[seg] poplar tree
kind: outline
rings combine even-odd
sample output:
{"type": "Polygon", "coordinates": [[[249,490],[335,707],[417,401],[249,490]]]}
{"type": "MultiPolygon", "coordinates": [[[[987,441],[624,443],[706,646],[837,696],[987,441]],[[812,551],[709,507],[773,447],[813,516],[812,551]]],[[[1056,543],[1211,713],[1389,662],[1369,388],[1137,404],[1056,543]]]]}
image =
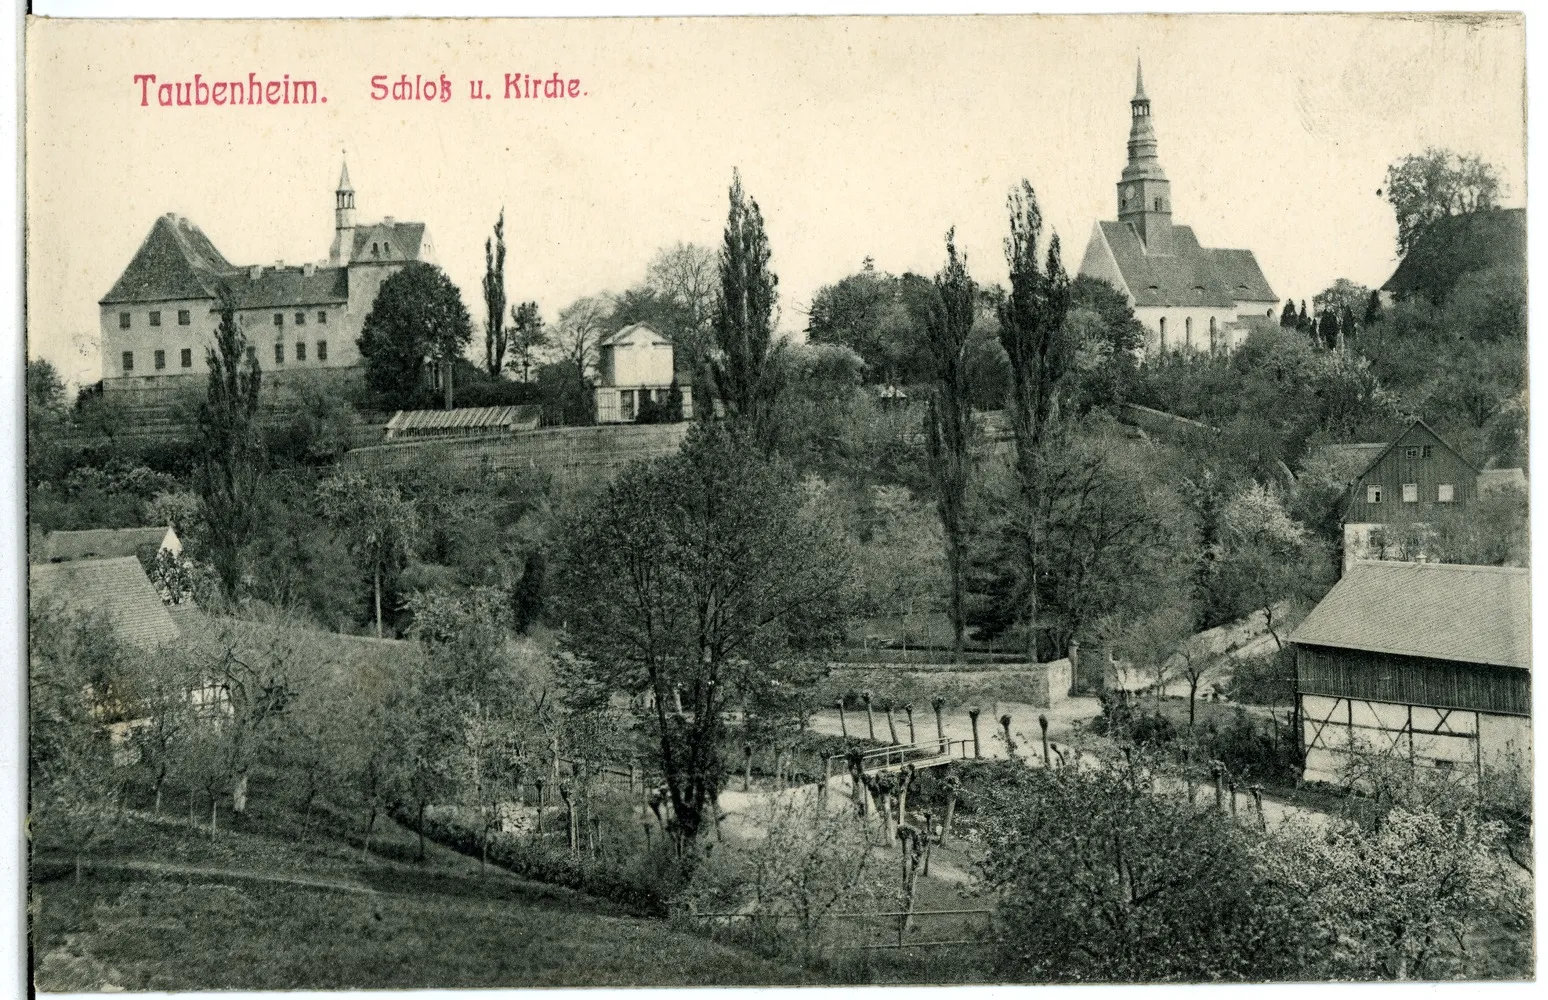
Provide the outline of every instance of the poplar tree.
{"type": "Polygon", "coordinates": [[[506,250],[503,234],[503,206],[491,237],[486,240],[486,272],[483,279],[483,292],[486,308],[485,335],[485,363],[487,372],[492,379],[498,379],[502,371],[507,347],[507,335],[504,323],[506,300],[504,273],[506,250]]]}
{"type": "Polygon", "coordinates": [[[195,478],[206,533],[205,544],[227,600],[235,600],[242,575],[242,552],[256,531],[260,483],[263,461],[263,446],[256,420],[262,377],[255,351],[251,350],[235,316],[235,306],[228,290],[222,289],[219,306],[220,319],[215,334],[215,345],[206,351],[209,374],[207,395],[196,415],[199,448],[195,478]]]}
{"type": "Polygon", "coordinates": [[[754,440],[771,450],[775,439],[774,409],[778,394],[778,348],[773,330],[778,278],[769,269],[771,253],[758,203],[745,195],[738,170],[734,172],[729,194],[729,210],[719,262],[720,290],[711,331],[719,354],[709,359],[710,375],[717,395],[729,420],[745,428],[754,440]]]}
{"type": "Polygon", "coordinates": [[[954,658],[960,662],[964,644],[964,599],[966,560],[966,544],[964,518],[969,469],[969,438],[971,430],[971,407],[966,375],[966,351],[976,312],[977,287],[968,274],[964,257],[957,252],[954,227],[946,236],[947,264],[934,278],[934,293],[928,304],[924,324],[934,370],[934,381],[928,407],[926,429],[931,474],[938,494],[937,504],[945,543],[949,589],[949,614],[954,636],[954,658]]]}
{"type": "Polygon", "coordinates": [[[1013,191],[1007,201],[1010,231],[1004,245],[1009,268],[1010,290],[999,304],[1000,339],[1009,359],[1012,379],[1009,410],[1015,441],[1015,471],[1026,521],[1021,540],[1024,583],[1025,625],[1034,661],[1037,657],[1037,577],[1039,558],[1036,516],[1039,509],[1040,453],[1057,413],[1057,393],[1073,362],[1075,346],[1063,327],[1071,298],[1070,280],[1062,264],[1059,238],[1055,233],[1049,240],[1044,265],[1039,267],[1038,252],[1043,222],[1034,189],[1024,178],[1019,191],[1013,191]]]}

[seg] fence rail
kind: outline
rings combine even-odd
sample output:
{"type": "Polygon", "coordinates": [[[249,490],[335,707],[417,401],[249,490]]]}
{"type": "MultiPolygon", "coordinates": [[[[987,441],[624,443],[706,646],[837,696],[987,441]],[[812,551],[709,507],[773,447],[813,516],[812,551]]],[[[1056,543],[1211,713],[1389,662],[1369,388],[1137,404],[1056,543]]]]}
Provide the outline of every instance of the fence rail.
{"type": "MultiPolygon", "coordinates": [[[[901,744],[865,751],[861,756],[861,773],[909,763],[935,764],[954,759],[969,759],[969,748],[973,741],[969,739],[938,739],[907,744],[901,744]]],[[[831,755],[826,762],[829,776],[848,772],[849,755],[831,755]]]]}

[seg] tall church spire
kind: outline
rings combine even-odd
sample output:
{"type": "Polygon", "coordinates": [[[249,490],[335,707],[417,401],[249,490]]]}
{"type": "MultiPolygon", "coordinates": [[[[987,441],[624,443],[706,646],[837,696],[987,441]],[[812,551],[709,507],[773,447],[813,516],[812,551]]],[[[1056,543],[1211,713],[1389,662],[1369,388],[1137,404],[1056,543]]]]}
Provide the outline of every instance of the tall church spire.
{"type": "Polygon", "coordinates": [[[333,266],[348,264],[353,251],[355,220],[355,193],[349,178],[346,159],[343,165],[335,195],[335,237],[330,249],[329,261],[333,266]]]}
{"type": "Polygon", "coordinates": [[[1151,115],[1151,103],[1144,89],[1142,66],[1137,59],[1135,95],[1131,100],[1131,127],[1127,146],[1128,160],[1118,185],[1119,221],[1131,224],[1149,254],[1170,254],[1172,249],[1171,218],[1171,199],[1168,181],[1158,159],[1158,144],[1151,115]]]}

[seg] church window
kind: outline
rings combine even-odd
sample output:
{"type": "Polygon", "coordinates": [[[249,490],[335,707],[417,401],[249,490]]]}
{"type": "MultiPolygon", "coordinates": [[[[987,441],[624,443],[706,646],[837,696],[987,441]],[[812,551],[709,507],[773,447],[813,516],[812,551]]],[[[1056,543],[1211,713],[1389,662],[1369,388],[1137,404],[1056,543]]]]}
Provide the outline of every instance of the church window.
{"type": "Polygon", "coordinates": [[[154,353],[154,366],[156,370],[163,370],[166,366],[165,350],[156,350],[154,353]]]}
{"type": "Polygon", "coordinates": [[[274,346],[275,363],[284,363],[284,352],[283,343],[276,342],[274,346]]]}
{"type": "Polygon", "coordinates": [[[277,312],[273,314],[272,321],[274,326],[279,327],[283,326],[283,313],[277,312]]]}
{"type": "Polygon", "coordinates": [[[178,325],[183,326],[187,326],[191,325],[191,312],[188,310],[178,310],[178,325]]]}
{"type": "Polygon", "coordinates": [[[134,356],[132,351],[123,351],[121,358],[122,371],[127,374],[133,371],[134,367],[134,356]]]}
{"type": "Polygon", "coordinates": [[[321,361],[326,361],[328,357],[328,345],[326,340],[319,340],[316,344],[316,360],[321,361]]]}
{"type": "Polygon", "coordinates": [[[385,251],[383,251],[385,256],[390,256],[391,254],[390,242],[384,242],[383,246],[385,251]]]}
{"type": "Polygon", "coordinates": [[[161,315],[160,311],[149,311],[149,325],[153,327],[159,327],[161,324],[161,315]]]}
{"type": "Polygon", "coordinates": [[[306,359],[307,344],[303,341],[298,341],[295,345],[295,360],[298,362],[304,362],[306,359]]]}
{"type": "Polygon", "coordinates": [[[326,311],[320,309],[317,314],[317,324],[326,324],[326,311]]]}
{"type": "Polygon", "coordinates": [[[131,314],[128,312],[119,312],[119,329],[129,329],[131,326],[131,314]]]}
{"type": "Polygon", "coordinates": [[[1154,210],[1158,212],[1163,211],[1163,202],[1162,198],[1158,197],[1154,199],[1154,210]]]}
{"type": "Polygon", "coordinates": [[[1160,317],[1159,323],[1160,345],[1162,350],[1166,348],[1167,326],[1167,321],[1166,317],[1160,317]]]}
{"type": "Polygon", "coordinates": [[[1192,321],[1191,317],[1185,317],[1185,346],[1191,349],[1192,345],[1191,337],[1192,325],[1192,321]]]}
{"type": "Polygon", "coordinates": [[[301,311],[295,312],[294,325],[298,326],[305,325],[306,319],[305,313],[301,311]]]}
{"type": "Polygon", "coordinates": [[[380,256],[380,251],[378,243],[373,242],[372,247],[372,256],[380,256]]]}
{"type": "Polygon", "coordinates": [[[181,350],[180,355],[180,366],[183,368],[192,368],[192,350],[186,348],[181,350]]]}

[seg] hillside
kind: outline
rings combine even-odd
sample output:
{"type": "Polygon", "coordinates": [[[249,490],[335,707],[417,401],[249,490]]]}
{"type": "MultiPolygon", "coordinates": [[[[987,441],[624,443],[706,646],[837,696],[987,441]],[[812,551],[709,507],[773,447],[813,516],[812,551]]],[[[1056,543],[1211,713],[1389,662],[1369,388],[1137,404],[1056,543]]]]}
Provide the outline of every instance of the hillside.
{"type": "Polygon", "coordinates": [[[525,881],[429,844],[425,863],[411,862],[416,845],[410,833],[389,825],[364,857],[357,845],[316,829],[300,843],[257,821],[252,830],[191,831],[186,820],[133,815],[77,871],[75,859],[38,847],[32,874],[35,986],[42,991],[238,989],[372,989],[789,984],[810,981],[810,976],[625,912],[590,897],[525,881]]]}

